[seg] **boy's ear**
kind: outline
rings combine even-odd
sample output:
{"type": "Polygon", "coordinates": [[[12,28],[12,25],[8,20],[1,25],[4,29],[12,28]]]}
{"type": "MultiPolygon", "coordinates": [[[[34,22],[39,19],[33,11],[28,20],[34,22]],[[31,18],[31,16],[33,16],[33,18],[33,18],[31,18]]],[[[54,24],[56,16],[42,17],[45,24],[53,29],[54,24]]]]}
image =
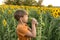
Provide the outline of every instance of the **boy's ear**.
{"type": "Polygon", "coordinates": [[[21,19],[22,18],[18,19],[21,20],[21,19]]]}
{"type": "Polygon", "coordinates": [[[19,20],[22,21],[22,17],[21,16],[19,20]]]}

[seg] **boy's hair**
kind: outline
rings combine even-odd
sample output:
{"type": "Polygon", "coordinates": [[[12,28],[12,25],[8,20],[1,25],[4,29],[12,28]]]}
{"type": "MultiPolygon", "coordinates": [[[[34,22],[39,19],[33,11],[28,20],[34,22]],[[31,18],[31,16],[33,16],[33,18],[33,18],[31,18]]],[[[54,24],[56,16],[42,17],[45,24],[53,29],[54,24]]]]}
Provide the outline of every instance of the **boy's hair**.
{"type": "Polygon", "coordinates": [[[27,12],[24,10],[18,10],[14,13],[14,17],[18,22],[20,18],[20,17],[24,17],[22,16],[27,15],[27,12]]]}

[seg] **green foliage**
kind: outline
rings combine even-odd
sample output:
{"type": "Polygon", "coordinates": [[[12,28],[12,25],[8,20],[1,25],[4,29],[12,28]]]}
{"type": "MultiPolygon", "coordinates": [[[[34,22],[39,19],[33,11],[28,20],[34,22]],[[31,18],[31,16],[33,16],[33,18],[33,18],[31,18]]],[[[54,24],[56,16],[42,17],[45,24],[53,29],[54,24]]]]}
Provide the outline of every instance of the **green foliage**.
{"type": "MultiPolygon", "coordinates": [[[[32,18],[36,18],[37,19],[39,24],[38,24],[36,28],[37,32],[36,30],[37,35],[36,38],[31,39],[33,40],[60,40],[60,17],[58,18],[54,18],[51,14],[49,10],[46,10],[44,14],[44,10],[43,9],[41,13],[41,10],[39,8],[35,9],[34,8],[30,8],[27,10],[29,13],[29,19],[28,24],[31,28],[31,20],[32,18]],[[39,12],[38,13],[38,11],[39,11],[39,12]]],[[[3,10],[5,11],[3,13],[1,9],[0,10],[0,40],[17,40],[16,30],[17,22],[14,18],[14,12],[19,9],[16,8],[12,10],[12,9],[10,9],[10,7],[7,8],[3,10]],[[4,19],[6,20],[7,24],[5,27],[2,22],[4,19]],[[9,15],[8,10],[10,10],[11,10],[10,14],[9,15]]],[[[22,7],[21,9],[23,9],[22,7]]],[[[0,7],[1,7],[1,6],[0,5],[0,7]]]]}
{"type": "Polygon", "coordinates": [[[8,0],[4,3],[6,4],[10,5],[8,4],[13,5],[29,5],[27,6],[37,5],[37,2],[34,0],[8,0]]]}
{"type": "Polygon", "coordinates": [[[43,1],[44,0],[38,0],[38,2],[35,0],[6,0],[5,3],[5,4],[12,5],[23,5],[27,6],[25,5],[30,6],[43,6],[41,5],[43,1]]]}
{"type": "MultiPolygon", "coordinates": [[[[28,15],[31,15],[28,17],[32,18],[36,18],[37,19],[39,24],[38,25],[36,28],[37,28],[37,34],[36,38],[31,39],[34,40],[60,40],[60,30],[59,32],[60,28],[59,25],[60,27],[60,18],[55,18],[51,15],[49,11],[45,11],[47,12],[45,14],[42,10],[41,14],[38,15],[38,13],[37,15],[35,10],[31,10],[30,12],[32,12],[28,15]],[[32,14],[33,13],[35,14],[32,14]]],[[[30,22],[31,22],[31,21],[30,20],[30,22]]]]}

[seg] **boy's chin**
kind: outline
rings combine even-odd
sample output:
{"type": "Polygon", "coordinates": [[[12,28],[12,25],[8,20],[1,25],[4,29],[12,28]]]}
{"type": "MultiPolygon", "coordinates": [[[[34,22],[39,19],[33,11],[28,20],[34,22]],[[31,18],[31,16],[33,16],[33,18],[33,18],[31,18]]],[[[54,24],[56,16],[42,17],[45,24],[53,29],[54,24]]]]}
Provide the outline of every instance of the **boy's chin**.
{"type": "Polygon", "coordinates": [[[23,23],[27,23],[29,22],[25,22],[23,23]]]}

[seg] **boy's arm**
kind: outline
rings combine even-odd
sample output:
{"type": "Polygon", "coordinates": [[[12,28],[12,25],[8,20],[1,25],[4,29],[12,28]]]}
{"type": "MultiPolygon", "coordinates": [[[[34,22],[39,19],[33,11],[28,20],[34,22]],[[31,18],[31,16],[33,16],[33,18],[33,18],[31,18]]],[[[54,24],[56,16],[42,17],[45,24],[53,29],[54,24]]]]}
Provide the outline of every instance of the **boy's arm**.
{"type": "Polygon", "coordinates": [[[31,31],[26,33],[26,36],[31,37],[36,37],[36,29],[35,24],[32,24],[32,30],[31,31]]]}
{"type": "Polygon", "coordinates": [[[36,37],[36,26],[35,25],[36,23],[34,19],[32,22],[32,28],[31,32],[27,32],[26,35],[27,36],[32,37],[36,37]]]}
{"type": "Polygon", "coordinates": [[[28,29],[30,32],[32,30],[29,26],[28,29]]]}
{"type": "Polygon", "coordinates": [[[29,30],[24,28],[20,26],[19,25],[17,29],[17,33],[20,37],[20,35],[23,36],[34,37],[36,37],[36,29],[34,24],[32,24],[32,28],[30,32],[29,30]]]}
{"type": "Polygon", "coordinates": [[[20,37],[20,35],[23,36],[34,37],[36,37],[36,31],[35,24],[32,24],[32,28],[30,32],[29,30],[24,28],[20,26],[17,27],[17,33],[20,37]]]}

